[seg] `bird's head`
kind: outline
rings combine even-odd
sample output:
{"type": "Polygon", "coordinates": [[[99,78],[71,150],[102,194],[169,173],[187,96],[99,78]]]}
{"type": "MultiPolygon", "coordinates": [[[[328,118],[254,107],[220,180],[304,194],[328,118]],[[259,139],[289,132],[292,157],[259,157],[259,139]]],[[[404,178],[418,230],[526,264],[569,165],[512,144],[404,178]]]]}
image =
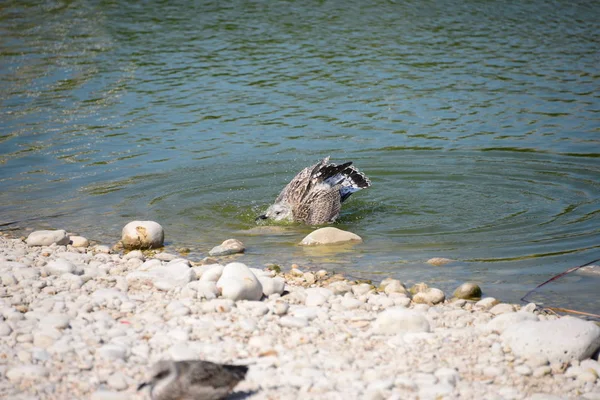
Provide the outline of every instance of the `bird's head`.
{"type": "Polygon", "coordinates": [[[147,386],[151,387],[150,388],[151,397],[156,392],[160,392],[164,387],[168,385],[177,378],[177,370],[176,365],[172,361],[162,360],[153,365],[149,374],[149,380],[140,384],[137,389],[138,391],[147,386]]]}
{"type": "Polygon", "coordinates": [[[258,219],[270,219],[276,221],[293,221],[293,216],[291,207],[286,203],[277,203],[270,206],[264,214],[256,218],[258,219]]]}

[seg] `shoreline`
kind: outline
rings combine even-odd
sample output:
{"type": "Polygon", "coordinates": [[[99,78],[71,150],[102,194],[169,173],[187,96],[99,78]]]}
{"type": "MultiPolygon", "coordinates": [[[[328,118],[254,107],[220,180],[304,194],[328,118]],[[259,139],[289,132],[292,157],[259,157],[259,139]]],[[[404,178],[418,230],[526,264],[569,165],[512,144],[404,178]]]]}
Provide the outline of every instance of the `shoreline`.
{"type": "Polygon", "coordinates": [[[161,359],[205,359],[214,362],[249,365],[249,373],[229,398],[243,399],[455,399],[539,399],[570,398],[600,399],[600,364],[597,360],[600,343],[600,328],[592,322],[540,313],[532,303],[526,306],[498,302],[490,297],[479,301],[442,299],[436,291],[416,288],[428,296],[410,292],[396,279],[379,288],[324,271],[273,271],[236,266],[243,274],[248,269],[261,283],[262,299],[250,300],[223,298],[227,289],[213,291],[225,269],[233,268],[222,258],[214,258],[224,265],[191,263],[179,254],[130,252],[122,255],[103,245],[75,247],[68,245],[32,246],[4,235],[0,237],[0,353],[0,397],[15,399],[35,398],[148,399],[148,393],[135,391],[152,364],[161,359]],[[521,342],[538,334],[536,328],[551,323],[550,333],[560,332],[561,344],[546,337],[535,354],[529,350],[534,345],[521,342]],[[589,348],[581,349],[580,328],[588,332],[589,348]],[[567,350],[569,359],[556,355],[567,350]]]}

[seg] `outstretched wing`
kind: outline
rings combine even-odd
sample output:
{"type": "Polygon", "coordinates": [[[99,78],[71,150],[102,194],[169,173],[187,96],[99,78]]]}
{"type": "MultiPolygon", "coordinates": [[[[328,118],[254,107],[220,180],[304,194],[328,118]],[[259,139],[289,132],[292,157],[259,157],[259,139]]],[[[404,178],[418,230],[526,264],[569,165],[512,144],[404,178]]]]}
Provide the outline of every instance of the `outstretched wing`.
{"type": "Polygon", "coordinates": [[[326,183],[320,183],[315,186],[311,190],[293,212],[296,219],[311,225],[318,225],[333,221],[338,215],[341,207],[340,188],[340,184],[333,187],[326,183]]]}
{"type": "Polygon", "coordinates": [[[296,175],[281,192],[275,201],[277,203],[284,201],[292,205],[293,206],[299,204],[309,191],[319,177],[315,177],[320,169],[327,165],[329,158],[328,156],[318,163],[312,166],[305,168],[296,175]]]}

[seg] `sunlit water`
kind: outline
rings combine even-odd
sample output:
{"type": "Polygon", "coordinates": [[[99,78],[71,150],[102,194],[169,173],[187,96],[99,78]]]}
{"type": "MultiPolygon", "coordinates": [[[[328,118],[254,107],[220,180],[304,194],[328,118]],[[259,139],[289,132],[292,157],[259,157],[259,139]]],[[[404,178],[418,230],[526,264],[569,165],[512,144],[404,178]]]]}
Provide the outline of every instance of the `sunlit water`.
{"type": "MultiPolygon", "coordinates": [[[[122,2],[118,1],[42,2],[5,1],[0,4],[0,221],[3,229],[26,235],[26,229],[63,228],[110,245],[117,241],[122,227],[133,219],[152,219],[164,225],[169,248],[189,247],[191,258],[203,258],[211,247],[232,236],[242,240],[248,248],[241,260],[253,265],[298,263],[304,268],[325,268],[360,278],[377,280],[391,275],[409,283],[424,281],[448,291],[467,279],[481,283],[485,293],[513,302],[556,273],[600,257],[600,28],[600,7],[595,2],[379,1],[348,1],[122,2]],[[307,248],[296,245],[312,228],[294,225],[257,230],[254,219],[300,169],[329,154],[337,162],[351,160],[371,178],[374,186],[349,198],[336,226],[362,235],[365,243],[351,247],[307,248]],[[426,260],[439,255],[457,261],[444,267],[429,266],[426,260]]],[[[575,273],[545,289],[536,301],[598,313],[600,276],[575,273]]]]}

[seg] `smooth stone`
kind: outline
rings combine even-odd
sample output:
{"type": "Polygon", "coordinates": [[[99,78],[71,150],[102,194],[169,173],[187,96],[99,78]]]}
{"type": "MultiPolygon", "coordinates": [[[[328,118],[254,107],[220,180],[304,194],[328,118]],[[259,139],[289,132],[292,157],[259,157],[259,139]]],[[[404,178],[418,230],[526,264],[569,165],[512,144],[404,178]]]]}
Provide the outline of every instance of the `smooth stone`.
{"type": "Polygon", "coordinates": [[[482,295],[482,291],[480,287],[476,284],[471,282],[466,282],[461,285],[454,291],[453,296],[455,298],[469,300],[479,299],[482,295]]]}
{"type": "Polygon", "coordinates": [[[43,317],[40,321],[38,325],[57,329],[64,329],[68,327],[71,319],[68,315],[62,314],[50,314],[43,317]]]}
{"type": "Polygon", "coordinates": [[[76,265],[69,261],[64,259],[59,258],[55,260],[50,261],[45,267],[47,272],[51,275],[59,275],[68,273],[73,274],[78,274],[76,273],[82,274],[84,270],[79,270],[76,265]]]}
{"type": "Polygon", "coordinates": [[[375,333],[388,335],[400,333],[417,332],[430,332],[430,325],[424,314],[412,310],[399,307],[394,307],[386,310],[379,314],[373,325],[373,329],[375,333]]]}
{"type": "Polygon", "coordinates": [[[272,312],[276,315],[284,315],[288,312],[289,308],[289,304],[285,302],[281,301],[276,301],[271,307],[272,312]]]}
{"type": "Polygon", "coordinates": [[[583,360],[588,358],[600,348],[600,328],[595,323],[568,316],[554,320],[536,321],[525,321],[510,326],[500,336],[517,357],[527,358],[538,355],[546,356],[550,363],[565,363],[574,360],[583,360]]]}
{"type": "Polygon", "coordinates": [[[192,281],[186,285],[186,288],[190,288],[195,292],[198,299],[205,299],[209,300],[217,298],[219,294],[219,291],[216,285],[216,282],[210,281],[192,281]]]}
{"type": "Polygon", "coordinates": [[[346,298],[346,297],[342,299],[341,304],[342,307],[347,310],[351,310],[359,308],[365,304],[365,303],[355,298],[346,298]]]}
{"type": "Polygon", "coordinates": [[[283,278],[277,277],[272,278],[264,276],[259,276],[258,279],[262,285],[263,293],[266,297],[276,293],[281,295],[284,291],[285,287],[285,281],[283,278]]]}
{"type": "Polygon", "coordinates": [[[95,291],[91,294],[91,298],[95,301],[100,303],[101,302],[105,302],[112,301],[115,299],[119,299],[121,302],[130,300],[127,294],[117,289],[111,288],[102,288],[104,289],[99,289],[95,291]]]}
{"type": "Polygon", "coordinates": [[[235,262],[228,264],[224,267],[223,272],[216,285],[223,297],[236,301],[239,300],[260,300],[263,295],[263,291],[261,283],[245,264],[235,262]]]}
{"type": "Polygon", "coordinates": [[[87,238],[80,236],[70,236],[70,244],[74,247],[80,248],[84,248],[89,246],[89,241],[87,238]]]}
{"type": "Polygon", "coordinates": [[[121,240],[125,249],[145,249],[162,247],[164,242],[164,231],[161,225],[153,221],[133,221],[124,226],[122,232],[122,236],[121,240]]]}
{"type": "Polygon", "coordinates": [[[440,289],[434,288],[428,288],[423,291],[416,293],[413,297],[413,302],[419,304],[426,304],[433,305],[441,303],[445,300],[445,294],[440,289]]]}
{"type": "Polygon", "coordinates": [[[496,305],[500,303],[498,300],[492,297],[486,297],[475,303],[475,307],[477,308],[481,308],[486,310],[490,309],[496,305]]]}
{"type": "Polygon", "coordinates": [[[131,395],[128,393],[116,392],[105,390],[97,390],[90,395],[90,400],[131,400],[131,395]]]}
{"type": "Polygon", "coordinates": [[[308,326],[308,321],[306,318],[289,316],[284,316],[280,318],[279,323],[281,326],[288,327],[300,328],[308,326]]]}
{"type": "Polygon", "coordinates": [[[120,359],[125,360],[127,355],[127,351],[125,347],[115,344],[106,344],[96,350],[96,355],[108,360],[113,360],[120,359]]]}
{"type": "Polygon", "coordinates": [[[356,234],[333,227],[324,227],[316,230],[307,235],[300,243],[302,245],[324,245],[341,243],[348,242],[362,242],[362,238],[356,234]]]}
{"type": "Polygon", "coordinates": [[[35,365],[22,365],[16,367],[10,368],[6,373],[6,378],[12,382],[17,382],[22,380],[26,380],[44,378],[49,376],[49,370],[43,366],[35,365]]]}
{"type": "Polygon", "coordinates": [[[504,332],[509,326],[525,321],[539,321],[538,316],[534,314],[525,312],[512,312],[499,315],[487,323],[486,328],[488,331],[500,333],[504,332]]]}
{"type": "Polygon", "coordinates": [[[196,278],[195,274],[186,260],[174,260],[166,265],[155,267],[148,272],[142,271],[134,271],[126,275],[126,283],[132,286],[147,284],[152,285],[158,289],[167,291],[177,287],[182,287],[196,278]]]}
{"type": "Polygon", "coordinates": [[[143,261],[145,261],[145,257],[142,251],[140,250],[132,250],[123,256],[123,260],[127,260],[136,259],[143,261]]]}
{"type": "Polygon", "coordinates": [[[32,246],[49,246],[53,244],[60,245],[65,245],[69,244],[69,237],[65,230],[38,230],[40,231],[35,231],[29,234],[26,240],[27,245],[32,246]]]}
{"type": "Polygon", "coordinates": [[[494,306],[490,309],[489,310],[490,314],[497,315],[509,313],[514,313],[515,309],[514,305],[505,303],[501,303],[494,306]]]}
{"type": "Polygon", "coordinates": [[[124,390],[128,388],[128,386],[126,378],[124,374],[120,372],[115,372],[108,378],[107,383],[110,388],[120,391],[124,390]]]}
{"type": "Polygon", "coordinates": [[[368,294],[370,291],[374,290],[373,286],[367,283],[361,283],[352,286],[352,292],[355,296],[359,296],[368,294]]]}
{"type": "Polygon", "coordinates": [[[223,265],[216,264],[209,268],[204,271],[201,276],[199,280],[202,281],[211,281],[216,283],[222,275],[224,267],[223,265]]]}
{"type": "Polygon", "coordinates": [[[333,294],[338,295],[342,295],[352,290],[352,287],[347,283],[349,282],[342,281],[338,281],[332,283],[328,285],[328,287],[332,292],[333,294]]]}
{"type": "Polygon", "coordinates": [[[8,336],[12,333],[12,329],[9,324],[8,324],[4,322],[0,322],[0,337],[8,336]]]}
{"type": "Polygon", "coordinates": [[[384,287],[384,293],[388,295],[392,293],[398,293],[407,294],[409,293],[404,284],[399,280],[395,279],[390,279],[392,280],[387,281],[384,287]]]}
{"type": "Polygon", "coordinates": [[[236,239],[227,239],[220,245],[213,248],[209,251],[209,256],[224,256],[233,254],[242,253],[245,251],[245,247],[242,242],[236,239]]]}

